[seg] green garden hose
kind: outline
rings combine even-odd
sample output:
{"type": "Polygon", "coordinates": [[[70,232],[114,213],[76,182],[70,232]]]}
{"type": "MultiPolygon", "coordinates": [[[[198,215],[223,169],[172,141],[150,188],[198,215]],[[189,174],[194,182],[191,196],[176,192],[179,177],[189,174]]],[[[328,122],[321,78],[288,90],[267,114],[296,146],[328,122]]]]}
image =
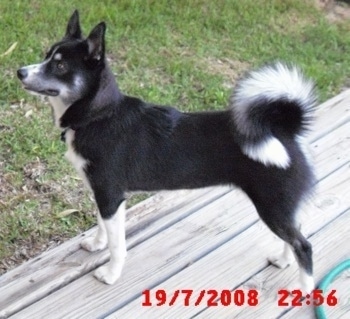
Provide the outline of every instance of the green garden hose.
{"type": "MultiPolygon", "coordinates": [[[[338,265],[329,272],[322,280],[319,285],[318,289],[322,290],[324,294],[331,283],[335,278],[337,276],[342,272],[348,268],[350,268],[350,259],[347,259],[338,265]]],[[[315,307],[315,311],[317,319],[327,319],[324,307],[325,306],[321,305],[315,307]]]]}

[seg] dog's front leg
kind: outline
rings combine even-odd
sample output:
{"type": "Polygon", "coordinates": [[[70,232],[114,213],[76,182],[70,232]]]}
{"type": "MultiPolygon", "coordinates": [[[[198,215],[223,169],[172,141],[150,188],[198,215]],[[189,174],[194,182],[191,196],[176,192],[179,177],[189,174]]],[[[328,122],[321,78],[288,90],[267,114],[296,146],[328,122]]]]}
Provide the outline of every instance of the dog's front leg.
{"type": "Polygon", "coordinates": [[[105,224],[99,212],[97,216],[98,224],[98,228],[96,234],[93,236],[85,238],[81,243],[81,247],[86,250],[92,252],[105,249],[107,246],[107,234],[105,224]]]}
{"type": "Polygon", "coordinates": [[[126,248],[125,229],[125,215],[126,211],[125,206],[125,201],[122,201],[119,206],[115,214],[109,217],[102,217],[102,221],[104,225],[107,236],[110,253],[110,261],[106,264],[100,267],[95,271],[94,276],[99,280],[107,284],[111,284],[115,283],[120,276],[124,265],[127,252],[126,248]]]}

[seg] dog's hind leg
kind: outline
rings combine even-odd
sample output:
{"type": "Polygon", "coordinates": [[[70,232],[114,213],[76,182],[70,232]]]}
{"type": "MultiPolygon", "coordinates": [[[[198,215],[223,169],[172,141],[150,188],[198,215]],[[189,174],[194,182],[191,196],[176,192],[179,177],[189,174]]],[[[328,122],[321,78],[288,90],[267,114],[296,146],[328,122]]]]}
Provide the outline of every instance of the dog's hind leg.
{"type": "Polygon", "coordinates": [[[127,252],[126,247],[125,220],[125,216],[126,210],[125,205],[125,201],[122,201],[119,205],[117,209],[116,213],[111,216],[106,217],[102,217],[103,221],[106,231],[110,253],[110,261],[106,264],[100,267],[95,271],[94,276],[99,280],[107,284],[112,284],[120,277],[125,261],[127,252]]]}
{"type": "Polygon", "coordinates": [[[282,268],[286,267],[291,261],[293,252],[298,263],[300,276],[300,287],[296,287],[306,293],[310,293],[314,288],[312,252],[312,246],[301,233],[294,219],[294,211],[284,211],[280,202],[276,205],[272,205],[268,208],[266,208],[262,205],[256,205],[258,211],[260,216],[270,229],[280,238],[285,242],[285,248],[280,259],[276,260],[277,259],[272,260],[272,263],[282,268]]]}
{"type": "Polygon", "coordinates": [[[105,224],[99,212],[97,216],[98,224],[98,228],[96,234],[93,236],[85,238],[81,243],[81,247],[88,251],[92,252],[105,249],[107,246],[107,234],[105,224]]]}
{"type": "Polygon", "coordinates": [[[268,257],[269,262],[275,266],[282,269],[286,268],[288,266],[295,260],[293,250],[291,246],[286,242],[285,241],[283,252],[279,255],[275,255],[268,257]]]}
{"type": "MultiPolygon", "coordinates": [[[[268,261],[273,265],[281,269],[283,269],[287,267],[292,264],[295,260],[295,256],[294,251],[292,246],[286,242],[284,242],[284,246],[283,251],[279,254],[272,255],[268,257],[268,261]]],[[[298,227],[298,229],[301,230],[301,225],[299,222],[298,227]]]]}

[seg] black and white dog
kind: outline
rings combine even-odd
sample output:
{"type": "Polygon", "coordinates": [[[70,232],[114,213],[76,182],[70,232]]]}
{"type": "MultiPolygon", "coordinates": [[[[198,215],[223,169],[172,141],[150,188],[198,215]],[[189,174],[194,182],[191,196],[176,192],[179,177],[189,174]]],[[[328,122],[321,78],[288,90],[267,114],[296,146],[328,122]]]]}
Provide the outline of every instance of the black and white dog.
{"type": "Polygon", "coordinates": [[[261,218],[273,232],[285,242],[285,248],[282,255],[269,261],[280,267],[286,267],[295,255],[300,268],[300,288],[307,292],[313,291],[314,287],[311,244],[301,234],[295,217],[300,205],[310,193],[314,182],[314,175],[302,142],[302,137],[312,119],[312,112],[316,102],[313,83],[304,77],[297,68],[278,63],[260,68],[249,73],[239,81],[230,100],[228,110],[213,112],[183,113],[174,108],[149,104],[137,98],[126,96],[119,90],[114,77],[107,64],[105,54],[105,23],[101,22],[91,32],[87,38],[82,37],[78,14],[76,10],[70,18],[64,38],[52,46],[42,63],[23,67],[16,72],[26,90],[48,96],[53,108],[55,124],[64,132],[67,149],[66,156],[75,167],[87,186],[92,190],[99,209],[98,230],[95,236],[84,240],[81,245],[88,251],[102,250],[108,246],[111,254],[110,262],[96,270],[95,275],[101,282],[113,284],[120,276],[126,257],[125,226],[125,192],[185,189],[227,184],[239,186],[253,202],[261,218]]]}

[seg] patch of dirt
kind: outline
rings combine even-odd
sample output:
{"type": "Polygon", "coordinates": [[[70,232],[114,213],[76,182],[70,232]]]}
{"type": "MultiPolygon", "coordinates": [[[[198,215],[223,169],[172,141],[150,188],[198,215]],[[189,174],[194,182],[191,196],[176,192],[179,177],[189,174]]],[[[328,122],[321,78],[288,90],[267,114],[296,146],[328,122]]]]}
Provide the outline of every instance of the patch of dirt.
{"type": "Polygon", "coordinates": [[[220,59],[209,57],[202,62],[206,64],[206,70],[214,74],[218,74],[223,75],[225,79],[224,86],[229,88],[233,87],[238,78],[249,68],[249,63],[240,61],[226,58],[220,59]]]}
{"type": "Polygon", "coordinates": [[[316,5],[324,11],[328,20],[331,22],[339,22],[350,19],[350,0],[337,1],[333,0],[316,0],[316,5]]]}
{"type": "Polygon", "coordinates": [[[37,256],[45,251],[57,246],[58,246],[68,239],[61,236],[56,236],[52,238],[48,242],[42,243],[37,242],[34,238],[27,240],[18,240],[14,246],[14,251],[12,255],[6,258],[3,258],[0,262],[0,275],[1,275],[27,261],[37,256]]]}
{"type": "Polygon", "coordinates": [[[0,208],[4,209],[6,206],[6,204],[2,199],[6,198],[7,195],[11,194],[11,196],[13,196],[17,195],[17,193],[16,189],[9,180],[10,179],[8,175],[9,174],[4,173],[4,162],[1,162],[0,160],[0,208]],[[6,197],[5,195],[6,193],[6,197]]]}
{"type": "Polygon", "coordinates": [[[45,182],[45,183],[40,180],[40,177],[44,175],[48,169],[46,163],[38,158],[36,160],[28,163],[23,167],[24,184],[22,187],[23,190],[29,192],[33,195],[42,196],[46,194],[53,193],[58,193],[62,191],[62,186],[58,183],[53,182],[55,181],[45,182]]]}
{"type": "MultiPolygon", "coordinates": [[[[72,177],[67,175],[62,177],[58,182],[52,179],[47,180],[42,177],[46,175],[50,169],[45,161],[38,158],[36,160],[29,162],[22,168],[23,178],[19,185],[15,185],[13,172],[5,172],[5,162],[0,160],[0,211],[3,213],[4,223],[8,217],[9,223],[18,218],[13,211],[17,204],[24,201],[35,199],[40,208],[33,213],[33,219],[30,215],[26,215],[23,220],[18,222],[18,228],[24,227],[25,236],[18,236],[12,239],[12,229],[17,225],[6,226],[6,224],[2,224],[4,233],[0,234],[0,251],[6,252],[0,261],[0,275],[1,275],[30,259],[35,257],[47,250],[57,246],[69,239],[68,234],[60,232],[58,227],[52,227],[41,239],[38,235],[42,230],[36,228],[33,223],[40,224],[40,220],[46,216],[53,222],[55,217],[51,217],[52,207],[52,201],[58,198],[66,203],[68,207],[76,207],[78,212],[83,210],[82,200],[85,195],[82,182],[78,180],[74,181],[75,187],[72,186],[72,177]],[[8,254],[6,245],[10,245],[10,251],[11,255],[8,254]],[[5,242],[1,241],[5,238],[5,242]]],[[[89,211],[86,215],[93,215],[95,211],[89,211]]],[[[75,228],[82,227],[83,221],[82,224],[76,225],[75,228]]]]}

